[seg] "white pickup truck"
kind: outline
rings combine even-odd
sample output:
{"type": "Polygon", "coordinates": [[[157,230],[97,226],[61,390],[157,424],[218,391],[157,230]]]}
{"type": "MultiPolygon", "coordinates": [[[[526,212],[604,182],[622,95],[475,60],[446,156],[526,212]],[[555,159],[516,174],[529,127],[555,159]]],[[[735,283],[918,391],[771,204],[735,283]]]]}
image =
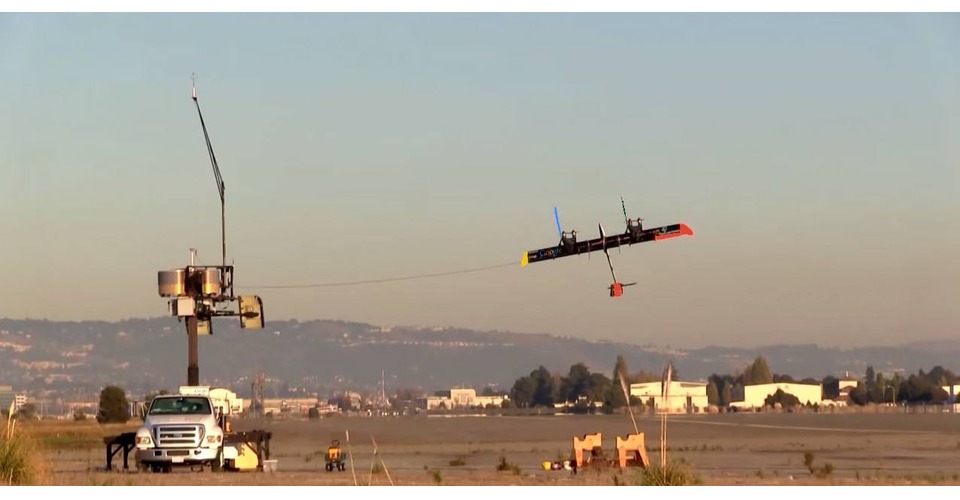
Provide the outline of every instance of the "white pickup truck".
{"type": "Polygon", "coordinates": [[[203,395],[163,395],[155,397],[145,415],[144,422],[137,432],[135,439],[137,465],[142,471],[150,470],[154,472],[170,472],[174,466],[199,466],[210,465],[212,471],[220,471],[223,465],[223,432],[219,423],[219,413],[209,396],[203,395]]]}

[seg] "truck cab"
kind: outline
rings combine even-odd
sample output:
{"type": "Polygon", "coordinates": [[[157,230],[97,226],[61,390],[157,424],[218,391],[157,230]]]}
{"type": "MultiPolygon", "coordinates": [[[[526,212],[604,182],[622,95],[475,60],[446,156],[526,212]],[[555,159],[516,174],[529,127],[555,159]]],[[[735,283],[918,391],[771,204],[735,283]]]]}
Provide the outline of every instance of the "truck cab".
{"type": "Polygon", "coordinates": [[[156,396],[146,411],[143,424],[136,433],[135,441],[137,462],[141,470],[149,469],[155,472],[168,472],[175,466],[198,466],[210,465],[212,470],[220,470],[223,464],[223,442],[224,432],[220,425],[221,418],[220,411],[208,395],[196,394],[176,394],[156,396]]]}

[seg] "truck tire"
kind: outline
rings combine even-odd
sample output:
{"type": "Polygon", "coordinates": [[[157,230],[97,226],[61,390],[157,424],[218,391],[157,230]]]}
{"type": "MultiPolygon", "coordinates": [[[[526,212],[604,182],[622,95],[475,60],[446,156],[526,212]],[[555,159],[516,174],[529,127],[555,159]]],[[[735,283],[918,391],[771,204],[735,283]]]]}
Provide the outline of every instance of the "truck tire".
{"type": "Polygon", "coordinates": [[[211,472],[223,472],[223,451],[222,446],[218,451],[216,456],[211,462],[211,472]]]}

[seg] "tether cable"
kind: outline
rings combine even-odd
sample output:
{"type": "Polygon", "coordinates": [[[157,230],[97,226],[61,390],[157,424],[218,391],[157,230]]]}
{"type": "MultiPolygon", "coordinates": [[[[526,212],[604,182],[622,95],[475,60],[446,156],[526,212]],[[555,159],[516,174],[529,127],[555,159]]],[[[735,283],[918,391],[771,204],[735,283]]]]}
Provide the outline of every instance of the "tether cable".
{"type": "Polygon", "coordinates": [[[336,282],[305,284],[281,285],[252,285],[238,286],[235,288],[246,289],[287,289],[316,288],[349,286],[411,280],[445,276],[477,272],[518,265],[516,262],[510,262],[499,264],[476,268],[451,271],[438,273],[413,275],[402,277],[374,279],[344,282],[336,282]]]}

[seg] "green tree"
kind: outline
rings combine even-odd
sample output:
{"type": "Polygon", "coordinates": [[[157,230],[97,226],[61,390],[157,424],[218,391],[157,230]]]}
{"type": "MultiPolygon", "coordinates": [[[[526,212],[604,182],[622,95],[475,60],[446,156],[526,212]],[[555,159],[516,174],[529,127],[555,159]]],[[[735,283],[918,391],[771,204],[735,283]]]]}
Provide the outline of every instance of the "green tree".
{"type": "Polygon", "coordinates": [[[623,355],[618,355],[616,359],[615,365],[611,379],[619,383],[619,380],[621,376],[625,377],[626,381],[630,383],[629,369],[626,361],[623,355]]]}
{"type": "Polygon", "coordinates": [[[727,374],[723,375],[713,374],[708,378],[709,382],[713,382],[719,394],[717,404],[720,406],[725,406],[730,403],[732,391],[731,389],[736,380],[734,376],[727,374]]]}
{"type": "Polygon", "coordinates": [[[629,387],[631,382],[629,376],[629,370],[625,359],[622,355],[618,355],[613,372],[611,393],[609,403],[614,408],[619,408],[625,406],[627,402],[621,386],[621,376],[626,386],[629,395],[629,387]]]}
{"type": "Polygon", "coordinates": [[[567,376],[563,378],[561,385],[560,394],[564,401],[576,403],[581,396],[588,396],[588,391],[590,383],[590,372],[586,365],[581,362],[571,366],[567,376]]]}
{"type": "Polygon", "coordinates": [[[36,405],[33,403],[24,403],[16,413],[17,417],[24,420],[33,420],[38,418],[38,413],[36,405]]]}
{"type": "Polygon", "coordinates": [[[873,402],[882,402],[884,398],[883,392],[887,384],[884,377],[882,373],[876,373],[873,386],[870,392],[870,400],[873,402]]]}
{"type": "MultiPolygon", "coordinates": [[[[892,377],[890,385],[898,392],[902,390],[903,382],[903,377],[898,373],[894,373],[893,377],[892,377]]],[[[896,401],[893,401],[894,397],[894,391],[890,389],[889,394],[892,403],[896,401]]]]}
{"type": "Polygon", "coordinates": [[[537,382],[532,376],[525,376],[516,380],[510,392],[510,398],[517,407],[522,408],[526,408],[534,406],[535,396],[537,389],[537,382]]]}
{"type": "Polygon", "coordinates": [[[865,405],[870,402],[870,398],[869,391],[862,385],[858,385],[857,387],[852,389],[849,393],[849,397],[851,402],[857,405],[861,406],[865,405]]]}
{"type": "Polygon", "coordinates": [[[800,405],[800,401],[795,395],[785,392],[778,388],[775,393],[766,397],[764,402],[765,406],[774,407],[778,402],[782,408],[787,409],[795,407],[800,405]]]}
{"type": "Polygon", "coordinates": [[[766,359],[762,356],[758,356],[750,366],[747,371],[747,378],[744,382],[744,385],[768,384],[773,382],[773,377],[766,359]]]}
{"type": "Polygon", "coordinates": [[[546,368],[541,365],[531,373],[531,377],[536,383],[536,388],[533,399],[533,404],[537,406],[553,407],[555,400],[554,396],[555,390],[555,386],[554,379],[550,372],[546,368]]]}
{"type": "Polygon", "coordinates": [[[721,391],[721,398],[724,406],[729,406],[733,401],[733,388],[735,384],[729,383],[725,384],[721,391]]]}
{"type": "Polygon", "coordinates": [[[614,388],[611,380],[601,373],[591,373],[588,379],[587,390],[586,396],[590,402],[599,401],[604,401],[605,405],[612,406],[612,394],[619,394],[623,398],[622,390],[618,385],[616,393],[613,390],[614,388]]]}
{"type": "Polygon", "coordinates": [[[931,382],[938,386],[955,385],[957,378],[955,374],[951,371],[943,368],[944,367],[938,365],[932,368],[928,376],[930,378],[931,382]]]}
{"type": "Polygon", "coordinates": [[[948,393],[940,386],[935,383],[928,374],[925,374],[923,370],[919,370],[917,374],[909,376],[905,382],[901,385],[901,389],[898,393],[898,400],[908,401],[912,403],[941,403],[949,398],[948,393]]]}
{"type": "Polygon", "coordinates": [[[823,398],[832,400],[839,397],[839,378],[829,375],[823,378],[820,382],[823,389],[823,398]]]}
{"type": "Polygon", "coordinates": [[[869,394],[873,392],[875,388],[876,380],[876,374],[874,369],[872,365],[868,365],[866,369],[864,380],[866,389],[869,394]]]}
{"type": "Polygon", "coordinates": [[[707,383],[706,392],[709,404],[718,406],[721,404],[720,399],[720,395],[716,384],[712,379],[707,383]]]}
{"type": "Polygon", "coordinates": [[[130,418],[128,402],[125,392],[122,388],[114,385],[110,385],[101,390],[97,421],[100,423],[126,423],[130,418]]]}

